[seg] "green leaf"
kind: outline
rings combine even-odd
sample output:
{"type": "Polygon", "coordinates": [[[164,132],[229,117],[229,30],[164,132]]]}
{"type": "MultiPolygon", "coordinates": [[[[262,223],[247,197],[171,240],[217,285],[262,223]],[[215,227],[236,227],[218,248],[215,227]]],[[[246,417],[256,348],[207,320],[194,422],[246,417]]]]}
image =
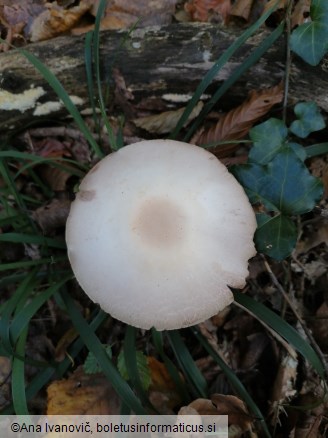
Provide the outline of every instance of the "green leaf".
{"type": "Polygon", "coordinates": [[[103,155],[102,151],[97,143],[94,139],[92,134],[82,117],[79,111],[66,91],[61,83],[55,75],[34,55],[23,49],[19,50],[39,72],[49,84],[58,96],[65,106],[67,110],[71,115],[93,150],[98,157],[102,157],[103,155]]]}
{"type": "Polygon", "coordinates": [[[249,160],[261,164],[266,164],[277,154],[284,144],[287,137],[288,131],[283,121],[273,118],[272,118],[250,130],[250,137],[254,144],[249,154],[249,160]]]}
{"type": "Polygon", "coordinates": [[[291,125],[289,129],[293,133],[299,137],[305,138],[312,132],[320,130],[325,127],[325,122],[316,103],[314,102],[302,102],[295,105],[294,111],[299,120],[295,120],[291,125]]]}
{"type": "MultiPolygon", "coordinates": [[[[14,356],[12,363],[12,393],[13,403],[16,415],[28,415],[29,413],[26,397],[25,386],[25,364],[23,360],[14,356]]],[[[20,356],[24,357],[26,349],[26,342],[28,331],[27,327],[21,335],[18,340],[16,347],[16,353],[20,356]]]]}
{"type": "Polygon", "coordinates": [[[260,193],[266,176],[266,167],[254,163],[244,164],[245,165],[232,166],[230,169],[231,173],[233,174],[243,187],[249,199],[252,204],[263,203],[266,208],[270,211],[278,211],[278,208],[267,199],[260,193]]]}
{"type": "Polygon", "coordinates": [[[305,61],[311,65],[315,66],[319,63],[327,51],[328,49],[328,4],[327,0],[312,0],[310,11],[311,22],[305,23],[296,28],[292,33],[290,39],[290,48],[296,53],[305,61]]]}
{"type": "Polygon", "coordinates": [[[309,146],[305,148],[305,150],[307,158],[309,158],[320,155],[328,153],[328,142],[323,142],[325,143],[320,143],[309,146]]]}
{"type": "Polygon", "coordinates": [[[104,374],[111,383],[114,389],[125,404],[138,415],[145,415],[146,411],[145,410],[129,386],[122,377],[104,350],[102,345],[99,339],[93,331],[87,321],[83,318],[69,294],[61,293],[61,297],[66,307],[68,313],[75,327],[79,333],[81,338],[90,351],[96,356],[104,374]]]}
{"type": "Polygon", "coordinates": [[[178,330],[171,330],[166,332],[166,335],[169,341],[174,353],[177,360],[180,366],[183,371],[186,378],[194,395],[197,399],[198,397],[207,398],[208,392],[208,388],[206,380],[194,361],[194,359],[190,353],[178,330]]]}
{"type": "Polygon", "coordinates": [[[266,177],[262,179],[262,185],[259,192],[261,196],[268,200],[277,207],[280,212],[291,215],[304,213],[310,211],[314,208],[316,202],[323,194],[322,184],[320,180],[310,174],[307,168],[290,147],[286,146],[266,167],[266,177]]]}
{"type": "Polygon", "coordinates": [[[298,157],[301,161],[305,161],[306,158],[308,158],[307,152],[305,148],[301,145],[297,143],[291,142],[289,142],[288,145],[298,157]]]}
{"type": "MultiPolygon", "coordinates": [[[[151,374],[150,369],[148,365],[147,357],[140,351],[136,351],[137,366],[142,385],[144,390],[148,390],[151,383],[151,374]]],[[[125,361],[124,352],[122,349],[118,357],[117,367],[121,375],[125,380],[129,380],[129,376],[126,365],[125,361]]]]}
{"type": "MultiPolygon", "coordinates": [[[[88,354],[88,355],[83,365],[83,369],[86,374],[94,374],[98,373],[102,371],[102,369],[95,355],[90,350],[88,354]]],[[[104,345],[104,349],[107,355],[111,360],[112,357],[112,351],[110,345],[104,345]]]]}
{"type": "Polygon", "coordinates": [[[243,186],[252,203],[258,202],[262,202],[269,211],[277,211],[289,215],[302,214],[313,209],[317,200],[322,196],[323,190],[321,181],[311,175],[305,165],[294,151],[296,147],[292,147],[287,144],[280,151],[267,165],[263,166],[253,163],[234,167],[232,171],[235,176],[243,186]]]}
{"type": "Polygon", "coordinates": [[[277,260],[282,260],[290,255],[294,248],[296,243],[298,234],[296,226],[291,219],[283,215],[279,215],[272,217],[265,214],[257,215],[258,227],[256,231],[254,240],[258,251],[271,257],[277,260]]]}

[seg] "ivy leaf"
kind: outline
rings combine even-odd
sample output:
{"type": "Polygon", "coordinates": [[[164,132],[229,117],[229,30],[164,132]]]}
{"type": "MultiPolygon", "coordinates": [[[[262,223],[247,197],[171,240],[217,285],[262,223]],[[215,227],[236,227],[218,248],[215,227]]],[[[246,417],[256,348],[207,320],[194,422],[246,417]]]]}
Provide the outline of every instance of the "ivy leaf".
{"type": "Polygon", "coordinates": [[[288,131],[283,121],[273,118],[272,118],[250,130],[250,137],[254,144],[249,154],[249,160],[261,164],[267,164],[279,151],[282,148],[287,137],[288,131]]]}
{"type": "Polygon", "coordinates": [[[315,66],[319,63],[327,51],[328,49],[328,0],[312,0],[310,11],[311,22],[305,23],[296,28],[292,33],[290,39],[290,43],[291,49],[301,57],[305,61],[311,65],[315,66]]]}
{"type": "Polygon", "coordinates": [[[259,202],[263,203],[268,211],[276,211],[284,214],[291,215],[302,214],[313,209],[317,200],[323,195],[323,188],[320,179],[312,176],[303,162],[295,152],[295,144],[291,147],[288,143],[267,165],[261,165],[254,163],[232,167],[231,171],[244,188],[252,204],[259,202]]]}
{"type": "Polygon", "coordinates": [[[242,165],[234,166],[229,169],[231,172],[243,187],[251,203],[251,204],[262,203],[270,211],[278,211],[277,207],[270,202],[270,200],[265,198],[260,192],[267,175],[266,167],[255,163],[250,163],[242,165]]]}
{"type": "Polygon", "coordinates": [[[320,130],[325,127],[325,122],[322,116],[318,107],[315,102],[303,102],[295,105],[294,111],[299,120],[295,120],[290,127],[290,131],[299,137],[304,138],[308,136],[312,132],[320,130]]]}
{"type": "Polygon", "coordinates": [[[310,174],[307,168],[294,152],[292,148],[287,145],[266,167],[266,177],[262,179],[259,191],[260,196],[270,201],[281,212],[289,215],[302,214],[313,209],[317,200],[323,195],[323,188],[320,179],[315,177],[310,174]]]}
{"type": "Polygon", "coordinates": [[[301,145],[297,143],[291,142],[290,142],[285,146],[289,146],[294,152],[300,160],[304,162],[306,158],[308,158],[306,149],[301,145]]]}
{"type": "Polygon", "coordinates": [[[271,257],[277,260],[282,260],[291,254],[295,246],[297,239],[297,228],[291,219],[284,215],[279,214],[279,215],[272,217],[266,214],[257,214],[258,227],[255,234],[255,243],[258,251],[271,257]]]}
{"type": "MultiPolygon", "coordinates": [[[[86,374],[95,374],[101,372],[102,370],[94,354],[90,351],[83,365],[83,369],[86,374]]],[[[104,347],[105,351],[109,358],[112,358],[112,354],[111,347],[108,345],[104,345],[104,347]]]]}
{"type": "MultiPolygon", "coordinates": [[[[137,366],[141,382],[144,390],[148,390],[151,383],[151,372],[148,363],[147,357],[140,351],[136,351],[136,356],[137,366]]],[[[119,371],[121,375],[126,381],[129,377],[126,366],[123,349],[119,354],[118,359],[117,366],[119,371]]]]}

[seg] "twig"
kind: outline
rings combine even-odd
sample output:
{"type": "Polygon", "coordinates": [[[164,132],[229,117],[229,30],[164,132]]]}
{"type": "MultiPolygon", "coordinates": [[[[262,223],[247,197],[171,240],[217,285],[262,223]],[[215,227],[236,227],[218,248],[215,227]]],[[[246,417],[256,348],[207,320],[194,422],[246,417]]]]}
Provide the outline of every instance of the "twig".
{"type": "Polygon", "coordinates": [[[295,307],[290,298],[282,286],[273,272],[264,255],[260,254],[264,263],[266,269],[273,283],[277,288],[284,298],[288,304],[290,308],[299,322],[306,335],[310,341],[313,348],[317,354],[320,358],[324,367],[326,376],[328,376],[328,365],[325,357],[317,343],[314,338],[311,332],[307,327],[305,322],[295,307]]]}

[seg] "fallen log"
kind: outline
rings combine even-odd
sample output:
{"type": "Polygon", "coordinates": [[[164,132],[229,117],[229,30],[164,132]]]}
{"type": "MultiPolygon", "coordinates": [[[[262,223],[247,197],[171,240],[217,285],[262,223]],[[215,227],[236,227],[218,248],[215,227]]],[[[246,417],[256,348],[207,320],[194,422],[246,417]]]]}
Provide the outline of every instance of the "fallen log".
{"type": "MultiPolygon", "coordinates": [[[[210,24],[179,24],[166,26],[137,29],[129,34],[122,31],[105,31],[101,33],[100,69],[104,90],[113,87],[113,68],[118,69],[125,81],[126,86],[133,98],[132,104],[141,107],[150,107],[152,102],[156,102],[155,107],[163,110],[181,107],[192,95],[200,81],[218,59],[240,34],[240,30],[225,28],[210,24]]],[[[0,131],[1,135],[13,129],[21,129],[32,122],[37,122],[45,118],[53,120],[67,115],[57,96],[46,81],[28,60],[17,49],[0,54],[0,131]]],[[[41,60],[59,79],[82,113],[88,110],[89,104],[84,55],[84,35],[59,37],[48,41],[29,45],[27,49],[41,60]]],[[[249,90],[268,87],[278,84],[285,76],[285,42],[283,36],[264,55],[260,60],[243,75],[220,101],[218,108],[227,110],[245,99],[249,90]]],[[[311,67],[294,55],[290,76],[289,103],[312,100],[316,102],[322,110],[328,112],[327,88],[328,90],[327,58],[318,67],[311,67]]],[[[234,54],[216,76],[206,92],[208,96],[241,65],[245,59],[263,40],[270,32],[266,29],[262,29],[248,40],[245,45],[234,54]]]]}

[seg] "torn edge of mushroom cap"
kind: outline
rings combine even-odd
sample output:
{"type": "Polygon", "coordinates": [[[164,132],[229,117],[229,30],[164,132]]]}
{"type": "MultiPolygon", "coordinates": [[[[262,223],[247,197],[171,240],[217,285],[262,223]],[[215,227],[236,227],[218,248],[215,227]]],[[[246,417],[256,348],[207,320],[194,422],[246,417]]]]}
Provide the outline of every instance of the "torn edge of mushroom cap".
{"type": "Polygon", "coordinates": [[[66,236],[69,258],[78,282],[92,300],[117,319],[140,328],[175,329],[196,324],[214,315],[233,301],[233,296],[228,286],[243,287],[248,273],[248,259],[256,254],[253,238],[256,227],[255,215],[243,188],[214,155],[200,147],[170,140],[154,140],[141,142],[127,146],[101,160],[86,176],[81,183],[79,193],[72,205],[67,224],[66,236]],[[221,293],[224,302],[218,302],[221,293]]]}

